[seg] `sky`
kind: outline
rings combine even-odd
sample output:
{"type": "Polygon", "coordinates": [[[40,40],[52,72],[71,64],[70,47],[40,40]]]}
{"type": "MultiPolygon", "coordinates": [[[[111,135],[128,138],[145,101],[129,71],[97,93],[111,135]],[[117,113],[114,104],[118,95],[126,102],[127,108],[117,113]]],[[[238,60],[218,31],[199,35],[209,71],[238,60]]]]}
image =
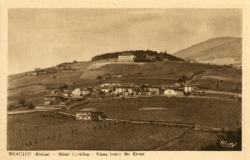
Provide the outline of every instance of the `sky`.
{"type": "Polygon", "coordinates": [[[104,53],[116,51],[135,50],[146,50],[165,51],[172,53],[211,38],[228,36],[235,37],[241,37],[242,27],[242,16],[241,10],[237,9],[85,9],[9,9],[8,18],[8,70],[9,74],[18,73],[31,70],[38,67],[42,68],[56,65],[63,62],[74,61],[72,60],[83,61],[90,60],[93,56],[104,53]]]}

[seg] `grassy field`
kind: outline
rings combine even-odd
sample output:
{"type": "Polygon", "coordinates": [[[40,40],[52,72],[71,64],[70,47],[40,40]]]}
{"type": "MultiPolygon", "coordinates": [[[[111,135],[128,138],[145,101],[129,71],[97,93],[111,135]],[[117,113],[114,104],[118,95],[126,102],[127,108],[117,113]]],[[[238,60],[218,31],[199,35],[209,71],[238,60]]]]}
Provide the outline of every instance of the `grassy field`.
{"type": "MultiPolygon", "coordinates": [[[[205,146],[215,143],[218,138],[215,134],[199,132],[193,131],[181,139],[174,143],[157,147],[161,144],[169,141],[185,132],[188,128],[178,128],[146,124],[139,124],[117,123],[110,121],[99,122],[83,121],[76,121],[70,120],[66,121],[45,117],[40,117],[40,113],[28,113],[30,114],[8,115],[8,149],[31,149],[37,150],[44,149],[48,150],[52,149],[73,149],[96,150],[149,150],[153,148],[156,150],[198,150],[205,146]]],[[[102,111],[106,113],[108,118],[123,119],[150,120],[156,120],[182,122],[191,122],[212,127],[226,127],[231,130],[240,127],[241,117],[241,106],[240,102],[234,101],[227,101],[212,99],[187,98],[147,97],[148,98],[106,100],[96,101],[89,104],[78,107],[76,110],[91,108],[97,111],[102,111]]]]}
{"type": "MultiPolygon", "coordinates": [[[[239,101],[228,100],[218,99],[198,98],[180,97],[147,97],[143,98],[132,98],[123,100],[121,99],[114,99],[95,101],[87,105],[82,106],[82,108],[92,108],[98,111],[102,111],[106,113],[110,118],[125,119],[131,119],[154,120],[172,121],[185,122],[189,122],[214,127],[224,127],[237,128],[241,120],[241,102],[239,101]],[[142,110],[142,108],[149,108],[149,110],[142,110]]],[[[81,108],[77,108],[78,110],[81,108]]]]}
{"type": "Polygon", "coordinates": [[[185,131],[186,129],[169,127],[146,125],[139,125],[123,123],[103,122],[70,121],[62,121],[49,118],[40,117],[40,113],[30,113],[28,114],[8,116],[8,149],[13,150],[53,150],[57,149],[92,150],[147,150],[157,145],[164,140],[166,141],[172,137],[185,131]]]}
{"type": "Polygon", "coordinates": [[[80,78],[81,72],[79,71],[75,71],[77,72],[62,73],[58,73],[45,75],[33,76],[25,76],[16,80],[12,80],[12,81],[8,83],[8,88],[16,88],[24,85],[35,84],[39,83],[40,84],[46,84],[57,83],[61,83],[70,84],[76,80],[77,80],[80,78]],[[55,76],[55,78],[52,77],[55,76]]]}
{"type": "MultiPolygon", "coordinates": [[[[156,80],[158,79],[163,80],[159,83],[164,83],[164,80],[173,80],[177,81],[181,75],[185,75],[190,76],[193,72],[198,71],[205,71],[205,80],[208,79],[207,84],[212,79],[216,80],[219,79],[221,83],[228,83],[225,85],[234,85],[238,84],[241,85],[241,70],[236,69],[232,68],[226,68],[222,66],[211,65],[201,64],[196,64],[181,62],[154,62],[150,63],[146,63],[141,65],[129,64],[110,64],[104,65],[98,68],[92,70],[96,73],[118,73],[123,75],[125,79],[117,79],[117,81],[138,81],[143,83],[143,80],[148,81],[155,79],[156,80]],[[232,81],[234,83],[229,83],[232,81]]],[[[71,85],[75,82],[81,81],[83,83],[90,81],[87,79],[80,79],[81,75],[86,72],[92,72],[87,68],[93,63],[87,62],[82,62],[74,64],[75,68],[79,69],[78,71],[70,73],[60,73],[44,75],[36,76],[29,76],[13,75],[9,76],[8,88],[15,88],[26,85],[39,83],[44,84],[63,83],[71,85]],[[20,78],[14,79],[19,76],[20,78]]],[[[221,91],[225,88],[221,87],[221,91]]],[[[86,74],[85,77],[89,77],[86,74]]]]}

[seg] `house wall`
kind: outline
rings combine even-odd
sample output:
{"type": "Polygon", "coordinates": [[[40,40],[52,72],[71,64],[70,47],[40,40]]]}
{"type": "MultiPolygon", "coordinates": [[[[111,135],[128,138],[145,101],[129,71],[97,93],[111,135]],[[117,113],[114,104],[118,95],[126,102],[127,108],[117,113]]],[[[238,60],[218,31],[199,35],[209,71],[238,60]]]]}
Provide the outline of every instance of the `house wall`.
{"type": "Polygon", "coordinates": [[[91,115],[87,113],[76,113],[76,120],[91,120],[91,115]]]}
{"type": "Polygon", "coordinates": [[[75,95],[80,96],[81,94],[81,90],[80,89],[76,89],[72,91],[72,94],[75,95]]]}
{"type": "Polygon", "coordinates": [[[61,104],[62,100],[60,97],[48,97],[44,98],[44,104],[47,105],[56,105],[61,104]]]}
{"type": "Polygon", "coordinates": [[[185,93],[189,93],[193,91],[193,88],[189,86],[188,86],[184,87],[184,89],[185,93]]]}
{"type": "Polygon", "coordinates": [[[121,62],[134,62],[135,56],[133,55],[121,55],[119,56],[118,57],[118,61],[121,62]]]}
{"type": "Polygon", "coordinates": [[[166,89],[164,92],[164,95],[169,96],[176,96],[184,94],[180,91],[178,91],[170,89],[166,89]]]}

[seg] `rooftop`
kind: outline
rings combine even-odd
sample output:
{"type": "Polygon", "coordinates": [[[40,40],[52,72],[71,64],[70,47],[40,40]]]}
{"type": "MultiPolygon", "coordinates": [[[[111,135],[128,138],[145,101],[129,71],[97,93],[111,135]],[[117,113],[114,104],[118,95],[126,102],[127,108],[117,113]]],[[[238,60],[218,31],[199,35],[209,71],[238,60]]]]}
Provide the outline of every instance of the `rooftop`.
{"type": "Polygon", "coordinates": [[[120,54],[119,56],[126,56],[135,55],[132,53],[127,52],[127,53],[120,54]]]}

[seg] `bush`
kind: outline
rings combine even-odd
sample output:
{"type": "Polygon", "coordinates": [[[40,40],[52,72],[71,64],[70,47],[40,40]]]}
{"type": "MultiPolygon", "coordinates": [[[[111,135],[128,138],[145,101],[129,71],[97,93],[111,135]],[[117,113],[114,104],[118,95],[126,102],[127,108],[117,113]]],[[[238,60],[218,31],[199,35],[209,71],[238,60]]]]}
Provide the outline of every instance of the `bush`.
{"type": "Polygon", "coordinates": [[[20,105],[24,107],[26,104],[26,100],[24,99],[20,99],[19,102],[20,105]]]}
{"type": "Polygon", "coordinates": [[[35,106],[32,102],[28,104],[28,108],[30,109],[34,109],[35,107],[35,106]]]}
{"type": "Polygon", "coordinates": [[[69,88],[67,84],[66,84],[59,86],[59,88],[60,90],[67,89],[69,88]]]}

